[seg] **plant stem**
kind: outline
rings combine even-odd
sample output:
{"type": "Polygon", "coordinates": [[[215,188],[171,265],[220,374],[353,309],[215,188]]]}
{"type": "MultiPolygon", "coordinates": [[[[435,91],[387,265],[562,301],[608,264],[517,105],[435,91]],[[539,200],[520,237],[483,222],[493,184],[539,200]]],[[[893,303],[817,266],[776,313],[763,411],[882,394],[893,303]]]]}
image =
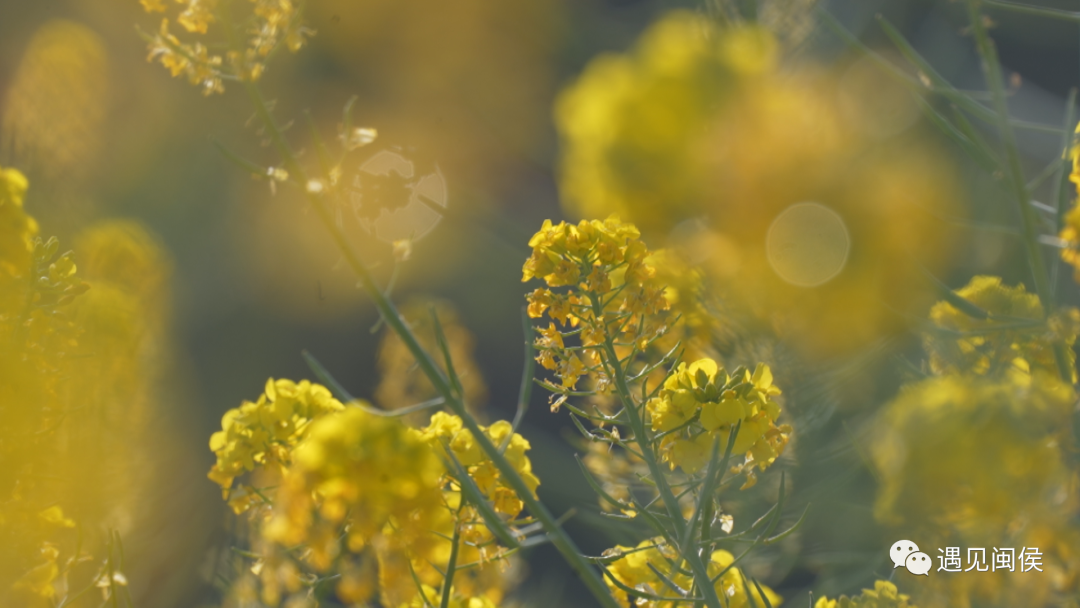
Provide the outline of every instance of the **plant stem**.
{"type": "MultiPolygon", "coordinates": [[[[641,449],[641,456],[646,463],[662,501],[676,529],[675,537],[683,539],[686,525],[677,499],[673,493],[650,445],[651,440],[643,418],[633,398],[627,382],[625,370],[620,363],[612,338],[605,323],[599,297],[590,293],[593,314],[599,323],[604,324],[604,349],[614,373],[616,390],[627,414],[628,422],[641,449]]],[[[693,541],[685,546],[678,548],[682,556],[690,566],[701,589],[706,605],[710,608],[722,608],[719,598],[693,541]]]]}
{"type": "MultiPolygon", "coordinates": [[[[994,44],[987,32],[980,8],[981,0],[967,0],[967,6],[977,50],[983,61],[983,67],[991,93],[999,131],[1003,140],[1010,186],[1021,215],[1024,240],[1036,292],[1042,303],[1045,319],[1053,312],[1054,304],[1049,275],[1039,241],[1038,218],[1036,209],[1030,204],[1031,199],[1022,168],[1008,109],[1000,63],[994,44]]],[[[1058,338],[1052,345],[1060,378],[1067,383],[1072,383],[1073,371],[1070,367],[1065,344],[1058,338]]]]}
{"type": "MultiPolygon", "coordinates": [[[[460,540],[460,522],[456,521],[451,542],[451,552],[448,560],[446,573],[444,578],[440,604],[440,608],[448,608],[451,597],[452,583],[457,566],[457,562],[460,540]]],[[[460,516],[460,508],[457,515],[460,516]]]]}

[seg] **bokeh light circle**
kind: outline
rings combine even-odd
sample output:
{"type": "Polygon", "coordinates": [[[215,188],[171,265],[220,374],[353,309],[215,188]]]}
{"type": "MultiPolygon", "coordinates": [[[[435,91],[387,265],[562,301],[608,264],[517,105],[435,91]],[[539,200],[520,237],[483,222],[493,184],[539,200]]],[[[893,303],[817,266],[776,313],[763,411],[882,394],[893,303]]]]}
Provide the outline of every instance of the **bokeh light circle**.
{"type": "Polygon", "coordinates": [[[846,264],[851,244],[850,233],[841,216],[830,208],[817,202],[801,202],[785,208],[772,222],[766,236],[766,253],[770,265],[779,277],[790,284],[801,287],[814,287],[822,285],[834,278],[841,272],[846,264]]]}

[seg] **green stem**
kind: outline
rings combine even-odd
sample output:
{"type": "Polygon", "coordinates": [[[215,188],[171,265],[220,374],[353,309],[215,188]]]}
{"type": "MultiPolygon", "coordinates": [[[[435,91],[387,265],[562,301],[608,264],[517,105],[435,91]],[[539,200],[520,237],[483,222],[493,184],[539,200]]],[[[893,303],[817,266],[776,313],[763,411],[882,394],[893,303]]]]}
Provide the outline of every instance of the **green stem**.
{"type": "Polygon", "coordinates": [[[322,198],[306,189],[306,174],[269,111],[260,90],[254,82],[244,81],[244,86],[259,119],[263,124],[290,175],[303,189],[310,204],[349,266],[360,281],[362,287],[372,299],[383,320],[400,337],[417,361],[419,367],[445,401],[450,410],[462,419],[466,427],[528,509],[543,526],[555,546],[604,608],[619,608],[618,602],[613,598],[603,580],[581,554],[573,541],[558,524],[546,506],[535,497],[522,478],[479,427],[472,415],[467,412],[463,402],[451,388],[448,380],[402,319],[395,306],[377,285],[371,272],[337,224],[322,198]]]}
{"type": "MultiPolygon", "coordinates": [[[[645,461],[670,518],[675,527],[676,538],[683,539],[686,526],[679,504],[651,448],[651,440],[643,418],[633,398],[627,382],[626,373],[616,353],[613,340],[604,324],[605,336],[604,349],[615,377],[615,386],[632,431],[641,449],[641,455],[645,461]]],[[[679,548],[680,553],[690,566],[701,588],[706,604],[710,608],[721,608],[721,603],[703,562],[695,547],[688,544],[679,548]]],[[[600,305],[600,298],[590,293],[594,318],[600,323],[604,323],[603,311],[600,305]]]]}
{"type": "MultiPolygon", "coordinates": [[[[1026,183],[1009,114],[1005,91],[1005,87],[995,46],[989,36],[980,9],[980,0],[968,0],[967,7],[977,49],[983,61],[983,67],[991,93],[998,126],[1003,142],[1010,185],[1021,215],[1024,240],[1036,293],[1043,304],[1044,316],[1048,317],[1054,310],[1053,293],[1048,272],[1039,239],[1037,210],[1030,204],[1031,198],[1026,183]]],[[[1065,344],[1059,339],[1052,344],[1060,378],[1071,385],[1073,373],[1069,365],[1065,344]]]]}
{"type": "Polygon", "coordinates": [[[985,3],[989,6],[1019,13],[1032,15],[1080,23],[1080,12],[1074,11],[1068,11],[1059,9],[1042,7],[1002,0],[985,0],[985,3]]]}
{"type": "Polygon", "coordinates": [[[451,542],[451,552],[448,560],[446,572],[444,579],[440,603],[440,608],[448,608],[451,597],[452,582],[457,566],[457,562],[460,540],[460,522],[455,521],[455,525],[451,542]]]}

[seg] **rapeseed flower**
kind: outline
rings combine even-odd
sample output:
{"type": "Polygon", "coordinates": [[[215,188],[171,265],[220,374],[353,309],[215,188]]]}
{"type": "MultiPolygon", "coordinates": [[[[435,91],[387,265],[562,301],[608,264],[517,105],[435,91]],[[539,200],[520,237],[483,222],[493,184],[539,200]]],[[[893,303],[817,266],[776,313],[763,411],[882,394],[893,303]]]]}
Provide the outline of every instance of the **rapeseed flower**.
{"type": "Polygon", "coordinates": [[[1009,287],[1002,284],[1001,278],[990,276],[976,276],[965,286],[954,293],[989,314],[984,318],[977,318],[946,301],[940,301],[931,308],[929,317],[937,329],[925,332],[923,342],[929,357],[929,368],[936,374],[970,373],[995,376],[1004,372],[1026,374],[1036,370],[1051,373],[1058,373],[1052,344],[1059,339],[1067,346],[1068,367],[1076,380],[1074,344],[1080,327],[1080,312],[1073,308],[1059,310],[1044,324],[1044,309],[1037,295],[1026,292],[1023,286],[1009,287]]]}
{"type": "Polygon", "coordinates": [[[842,596],[834,601],[824,597],[818,599],[812,608],[917,608],[914,604],[909,603],[911,598],[907,595],[900,593],[892,582],[881,580],[874,582],[874,589],[864,589],[860,595],[852,597],[842,596]]]}
{"type": "Polygon", "coordinates": [[[274,503],[272,516],[263,528],[264,537],[283,546],[305,545],[310,551],[307,560],[317,572],[326,572],[338,556],[347,553],[358,554],[368,546],[392,543],[408,547],[429,535],[444,508],[440,483],[444,470],[441,462],[420,433],[403,425],[400,421],[371,415],[360,408],[348,407],[339,412],[321,417],[313,423],[306,439],[295,448],[291,465],[284,475],[274,503]]]}
{"type": "Polygon", "coordinates": [[[221,487],[224,498],[228,500],[237,514],[247,510],[258,497],[258,492],[252,486],[242,486],[234,497],[233,486],[234,479],[257,468],[268,473],[271,479],[277,479],[291,466],[295,449],[307,435],[313,422],[327,414],[341,411],[345,408],[325,387],[303,380],[298,383],[285,379],[268,379],[264,392],[255,402],[244,402],[240,407],[229,410],[222,418],[222,430],[214,433],[210,439],[210,448],[218,458],[207,476],[221,487]]]}
{"type": "MultiPolygon", "coordinates": [[[[233,79],[252,81],[258,80],[265,70],[267,59],[273,51],[283,45],[293,52],[298,52],[312,32],[301,22],[299,4],[291,0],[251,0],[252,14],[245,21],[247,28],[228,32],[221,38],[232,47],[224,55],[210,52],[218,43],[183,42],[169,30],[169,18],[163,18],[157,34],[145,36],[149,42],[148,60],[160,62],[174,77],[185,76],[191,84],[200,86],[205,95],[224,92],[224,80],[233,79]],[[235,43],[233,39],[245,36],[245,44],[235,43]]],[[[212,26],[234,28],[229,18],[222,18],[221,12],[231,8],[228,4],[222,5],[216,0],[181,0],[184,7],[176,16],[176,20],[188,34],[203,36],[208,34],[212,26]]],[[[146,12],[167,12],[166,6],[157,0],[140,0],[146,12]]]]}
{"type": "MultiPolygon", "coordinates": [[[[0,168],[0,406],[0,546],[0,603],[25,606],[52,605],[72,588],[101,580],[101,573],[87,581],[88,571],[73,566],[89,559],[112,559],[115,542],[112,533],[127,534],[135,521],[148,515],[135,500],[153,475],[153,464],[142,451],[152,435],[147,424],[157,398],[156,389],[168,356],[166,307],[168,263],[152,236],[133,222],[104,222],[85,228],[75,239],[78,252],[62,252],[57,238],[40,239],[37,224],[22,208],[28,181],[17,170],[0,168]],[[103,542],[93,534],[80,535],[76,530],[109,529],[110,538],[103,542]],[[84,251],[86,263],[75,264],[84,251]]],[[[103,592],[108,594],[128,580],[114,562],[103,592]]]]}
{"type": "MultiPolygon", "coordinates": [[[[687,602],[678,596],[682,593],[689,592],[693,585],[692,577],[688,576],[686,564],[679,557],[678,552],[659,538],[644,540],[635,547],[617,546],[605,552],[605,556],[617,558],[606,567],[606,582],[621,605],[627,608],[634,606],[649,608],[674,608],[687,602]],[[664,581],[655,571],[663,572],[669,581],[664,581]],[[639,597],[627,589],[643,593],[639,597]],[[678,589],[672,589],[669,580],[678,589]]],[[[726,550],[713,551],[706,565],[709,577],[718,577],[714,584],[718,595],[725,600],[725,606],[732,608],[748,608],[768,605],[779,606],[783,599],[765,585],[761,585],[760,592],[739,568],[733,566],[734,556],[726,550]]]]}
{"type": "Polygon", "coordinates": [[[3,147],[35,172],[48,178],[51,187],[93,174],[98,159],[108,108],[110,74],[105,42],[90,28],[72,21],[55,20],[45,23],[35,31],[11,81],[7,84],[1,130],[3,147]]]}
{"type": "Polygon", "coordinates": [[[655,270],[649,263],[649,252],[636,227],[612,216],[605,220],[582,221],[575,225],[547,220],[529,242],[532,252],[523,268],[523,282],[536,278],[543,280],[549,288],[538,288],[527,296],[527,314],[532,318],[549,317],[552,321],[536,340],[539,363],[560,379],[562,391],[572,391],[582,376],[589,374],[597,393],[607,393],[611,388],[611,371],[602,363],[608,356],[606,350],[609,344],[620,357],[643,352],[668,329],[661,313],[669,308],[663,288],[654,281],[655,270]],[[563,336],[578,334],[579,347],[567,347],[563,336]]]}
{"type": "MultiPolygon", "coordinates": [[[[895,309],[908,310],[923,299],[919,274],[896,272],[916,259],[932,272],[939,270],[950,246],[940,217],[957,216],[959,194],[946,158],[911,130],[886,137],[849,117],[875,114],[850,110],[868,102],[855,94],[847,105],[837,103],[838,94],[845,93],[844,78],[811,66],[781,66],[782,49],[770,33],[754,26],[722,27],[689,12],[674,12],[650,27],[631,52],[598,56],[556,102],[555,119],[563,141],[560,186],[564,206],[573,216],[594,217],[617,213],[662,238],[669,235],[680,246],[712,254],[698,263],[743,313],[763,320],[813,353],[838,354],[850,351],[901,325],[895,309]],[[683,238],[680,228],[688,221],[698,221],[702,227],[693,238],[683,238]]],[[[888,88],[893,83],[879,75],[874,89],[888,88]]],[[[893,96],[905,101],[905,91],[893,96]]]]}
{"type": "Polygon", "coordinates": [[[875,508],[878,519],[891,525],[904,525],[912,534],[924,526],[931,530],[953,529],[983,535],[1015,528],[1025,521],[1055,520],[1053,506],[1070,481],[1066,458],[1071,440],[1067,431],[1075,394],[1070,386],[1036,370],[1032,375],[1001,379],[953,375],[931,378],[906,387],[899,396],[882,410],[871,452],[874,464],[882,483],[875,508]]]}
{"type": "MultiPolygon", "coordinates": [[[[462,420],[454,415],[440,412],[433,415],[429,425],[420,430],[421,435],[434,449],[441,450],[444,443],[467,471],[485,497],[493,503],[495,511],[513,520],[519,515],[524,506],[514,490],[509,487],[492,461],[481,449],[471,432],[463,426],[462,420]]],[[[518,433],[512,433],[511,423],[504,421],[498,421],[487,427],[479,427],[496,446],[506,445],[503,455],[534,494],[540,482],[533,473],[531,462],[526,453],[531,447],[528,441],[518,433]]]]}
{"type": "Polygon", "coordinates": [[[711,359],[702,359],[689,364],[683,362],[665,381],[657,396],[646,403],[653,431],[664,434],[659,447],[661,456],[673,469],[678,466],[688,473],[694,473],[708,462],[714,441],[718,440],[722,449],[727,446],[731,432],[739,424],[739,429],[732,448],[732,455],[745,455],[745,461],[736,468],[748,476],[744,488],[756,484],[756,473],[770,466],[784,450],[792,432],[790,425],[775,425],[781,408],[774,398],[781,390],[772,384],[772,373],[767,365],[759,364],[753,372],[741,367],[730,374],[711,359]]]}

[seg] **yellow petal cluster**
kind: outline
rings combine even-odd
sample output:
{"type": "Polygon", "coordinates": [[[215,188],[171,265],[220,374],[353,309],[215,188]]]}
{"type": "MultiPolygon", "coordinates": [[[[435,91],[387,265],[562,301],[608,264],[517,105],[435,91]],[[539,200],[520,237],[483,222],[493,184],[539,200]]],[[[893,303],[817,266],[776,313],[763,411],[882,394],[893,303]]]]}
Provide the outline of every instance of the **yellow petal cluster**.
{"type": "MultiPolygon", "coordinates": [[[[420,430],[421,436],[435,449],[441,451],[443,444],[447,446],[472,478],[485,497],[493,503],[495,511],[512,519],[519,515],[524,505],[513,489],[509,487],[492,461],[482,450],[469,430],[464,428],[460,417],[442,411],[433,415],[429,425],[420,430]]],[[[512,425],[506,421],[498,421],[487,427],[480,427],[493,444],[500,446],[508,440],[504,455],[534,494],[540,482],[533,473],[531,462],[526,453],[531,447],[528,441],[518,433],[512,433],[512,425]]]]}
{"type": "Polygon", "coordinates": [[[1070,410],[1077,399],[1072,388],[1049,374],[1037,372],[1031,376],[1016,376],[1001,380],[977,376],[937,376],[906,387],[897,398],[883,409],[870,452],[881,483],[875,508],[876,517],[887,523],[906,526],[913,534],[921,525],[935,530],[958,529],[980,535],[1000,533],[1026,521],[1045,522],[1060,519],[1050,507],[1067,494],[1070,477],[1066,464],[1069,447],[1070,410]]]}
{"type": "MultiPolygon", "coordinates": [[[[620,604],[626,608],[632,606],[646,608],[675,608],[687,602],[674,600],[678,597],[666,582],[657,575],[653,568],[665,574],[670,581],[683,590],[690,590],[693,585],[692,577],[687,575],[689,568],[679,557],[676,551],[659,538],[644,540],[635,547],[618,546],[605,552],[605,556],[620,556],[606,568],[606,582],[620,604]],[[674,598],[671,601],[635,596],[624,589],[633,589],[650,595],[674,598]],[[673,564],[679,564],[679,569],[674,568],[673,564]]],[[[713,551],[706,565],[709,576],[716,577],[724,572],[715,582],[716,593],[725,600],[724,605],[730,608],[751,608],[755,606],[780,606],[782,599],[766,585],[761,585],[761,594],[739,568],[733,567],[734,557],[727,550],[713,551]]]]}
{"type": "Polygon", "coordinates": [[[146,446],[158,438],[148,427],[168,351],[166,306],[168,262],[150,233],[133,222],[99,222],[76,234],[77,251],[61,252],[59,240],[38,238],[38,225],[22,208],[28,181],[15,169],[0,168],[0,548],[0,605],[46,606],[69,589],[93,584],[93,567],[72,567],[108,552],[96,531],[106,527],[125,536],[134,522],[153,515],[140,508],[137,498],[145,496],[156,464],[146,446]]]}
{"type": "Polygon", "coordinates": [[[960,310],[948,301],[937,302],[930,310],[930,319],[941,331],[926,332],[923,339],[931,370],[937,374],[960,373],[988,374],[1011,373],[1027,373],[1033,370],[1058,373],[1052,344],[1059,339],[1066,345],[1069,368],[1074,369],[1075,355],[1071,348],[1080,329],[1080,311],[1071,308],[1058,311],[1047,324],[1042,324],[1044,311],[1037,295],[1026,292],[1024,286],[1008,287],[996,276],[976,276],[964,287],[956,290],[956,294],[989,314],[988,318],[977,318],[960,310]],[[1030,322],[1026,327],[1020,325],[1030,322]]]}
{"type": "MultiPolygon", "coordinates": [[[[430,534],[407,545],[385,545],[378,548],[379,592],[383,606],[423,606],[423,595],[416,589],[416,580],[420,581],[426,595],[429,589],[441,589],[452,545],[450,541],[456,528],[460,538],[458,542],[458,564],[473,564],[455,572],[451,605],[474,606],[498,605],[508,589],[517,584],[518,558],[498,541],[474,506],[465,504],[457,475],[447,471],[439,482],[443,492],[442,508],[430,518],[430,534]]],[[[463,467],[494,510],[513,527],[524,505],[518,496],[505,482],[501,474],[477,444],[471,432],[463,427],[462,420],[455,415],[439,412],[432,416],[428,425],[419,430],[419,434],[434,454],[444,454],[447,448],[463,467]]],[[[504,455],[534,493],[539,484],[526,453],[531,446],[521,435],[511,433],[509,422],[499,421],[481,430],[498,447],[509,438],[504,455]]]]}
{"type": "Polygon", "coordinates": [[[732,450],[733,455],[745,454],[745,463],[738,468],[747,474],[746,488],[756,483],[756,470],[765,470],[783,451],[793,430],[787,425],[776,426],[781,408],[774,398],[782,392],[773,383],[772,372],[766,364],[759,363],[753,372],[741,367],[730,374],[713,360],[706,358],[688,364],[684,362],[665,381],[657,396],[646,403],[653,431],[666,433],[661,441],[661,457],[674,468],[678,466],[688,473],[696,472],[709,461],[714,440],[718,440],[722,453],[736,424],[740,425],[732,450]]]}
{"type": "Polygon", "coordinates": [[[403,425],[399,420],[371,415],[360,408],[350,407],[339,412],[321,417],[312,424],[307,438],[294,449],[292,465],[282,480],[271,518],[262,531],[267,539],[287,547],[305,544],[310,550],[308,560],[317,571],[326,572],[337,556],[347,552],[358,553],[370,544],[389,542],[406,546],[427,535],[446,510],[440,484],[444,471],[440,459],[418,432],[403,425]]]}
{"type": "MultiPolygon", "coordinates": [[[[455,589],[451,588],[451,598],[447,605],[450,608],[496,608],[496,604],[486,597],[474,597],[464,598],[457,594],[455,589]]],[[[440,605],[441,597],[441,591],[427,585],[423,585],[422,590],[422,596],[418,594],[416,598],[407,604],[403,604],[400,608],[426,608],[430,606],[440,605]]]]}
{"type": "MultiPolygon", "coordinates": [[[[249,81],[257,80],[264,71],[266,62],[271,53],[283,44],[293,52],[298,51],[312,32],[301,23],[299,5],[292,0],[251,0],[252,14],[248,17],[246,30],[234,32],[224,36],[222,42],[231,44],[233,36],[247,35],[245,46],[228,51],[225,55],[211,53],[209,49],[215,45],[201,42],[183,42],[169,31],[167,18],[163,18],[158,32],[150,38],[148,60],[158,61],[175,76],[185,75],[192,84],[200,86],[206,95],[224,92],[224,79],[233,78],[249,81]]],[[[219,20],[219,11],[228,9],[215,0],[177,0],[183,7],[175,19],[189,34],[206,35],[213,24],[219,20]]],[[[159,0],[140,0],[146,12],[167,12],[167,7],[159,0]]]]}
{"type": "MultiPolygon", "coordinates": [[[[537,360],[544,368],[554,371],[565,389],[573,389],[582,375],[592,374],[598,392],[609,390],[611,380],[601,366],[605,342],[608,338],[641,351],[667,328],[658,314],[668,309],[663,287],[652,281],[656,271],[648,262],[649,252],[636,227],[612,216],[604,220],[584,220],[577,224],[544,222],[541,229],[528,242],[533,251],[523,267],[523,281],[538,278],[544,280],[549,288],[568,288],[559,292],[540,287],[527,296],[527,313],[532,318],[541,318],[546,314],[552,321],[535,343],[539,351],[537,360]],[[571,331],[579,334],[580,348],[569,349],[562,338],[571,331]]],[[[620,349],[618,353],[621,357],[628,350],[620,349]]]]}
{"type": "Polygon", "coordinates": [[[28,187],[28,182],[23,174],[16,169],[0,167],[0,301],[6,310],[14,304],[13,300],[16,293],[14,283],[25,278],[29,266],[34,237],[38,234],[38,223],[24,211],[23,205],[24,197],[28,187]]]}
{"type": "Polygon", "coordinates": [[[900,593],[892,582],[879,580],[874,583],[874,589],[864,589],[860,595],[854,597],[842,596],[834,601],[824,597],[818,599],[813,608],[917,608],[914,604],[909,603],[911,597],[900,593]]]}
{"type": "MultiPolygon", "coordinates": [[[[222,418],[222,429],[211,436],[209,446],[218,459],[207,476],[222,487],[224,498],[229,499],[234,479],[259,467],[280,475],[292,462],[294,448],[302,441],[309,431],[314,420],[326,414],[343,410],[344,406],[323,386],[303,380],[298,383],[285,379],[271,379],[267,381],[263,394],[254,402],[245,401],[240,407],[229,410],[222,418]]],[[[251,492],[245,491],[232,504],[239,514],[249,507],[251,492]]]]}

